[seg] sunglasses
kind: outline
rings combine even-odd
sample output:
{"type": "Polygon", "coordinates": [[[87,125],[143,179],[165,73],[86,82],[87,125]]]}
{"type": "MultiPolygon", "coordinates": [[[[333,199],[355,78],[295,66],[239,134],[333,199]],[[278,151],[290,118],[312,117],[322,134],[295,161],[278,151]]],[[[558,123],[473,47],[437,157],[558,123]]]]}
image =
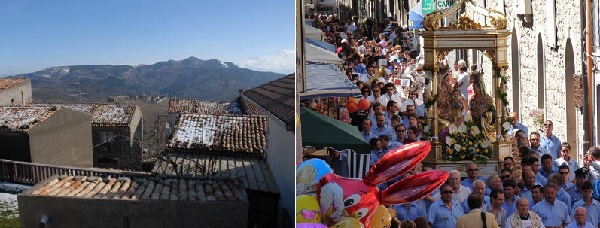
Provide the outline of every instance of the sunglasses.
{"type": "Polygon", "coordinates": [[[395,132],[405,132],[405,130],[398,130],[395,132]]]}
{"type": "Polygon", "coordinates": [[[544,126],[552,126],[552,124],[544,124],[544,126]]]}
{"type": "Polygon", "coordinates": [[[504,166],[508,166],[512,164],[510,163],[504,163],[504,166]]]}
{"type": "Polygon", "coordinates": [[[570,173],[568,172],[559,172],[559,174],[563,175],[567,175],[570,173]]]}
{"type": "Polygon", "coordinates": [[[469,169],[466,171],[478,171],[478,169],[469,169]]]}
{"type": "Polygon", "coordinates": [[[442,194],[450,194],[455,193],[451,190],[446,190],[448,191],[441,191],[442,194]]]}
{"type": "Polygon", "coordinates": [[[569,152],[569,150],[561,150],[561,152],[569,152]]]}
{"type": "Polygon", "coordinates": [[[510,175],[504,175],[506,176],[502,176],[502,178],[506,179],[510,178],[510,175]]]}
{"type": "Polygon", "coordinates": [[[373,90],[373,92],[380,92],[380,90],[373,90]]]}

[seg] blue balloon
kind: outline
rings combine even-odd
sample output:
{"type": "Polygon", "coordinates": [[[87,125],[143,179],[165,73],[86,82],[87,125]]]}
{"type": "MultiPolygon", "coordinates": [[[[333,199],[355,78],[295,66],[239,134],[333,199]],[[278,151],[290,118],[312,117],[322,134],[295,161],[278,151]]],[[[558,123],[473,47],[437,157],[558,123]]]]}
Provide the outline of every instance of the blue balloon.
{"type": "Polygon", "coordinates": [[[330,167],[323,159],[314,158],[305,161],[298,166],[296,170],[296,195],[316,195],[316,186],[321,177],[329,173],[333,173],[333,171],[330,167]]]}

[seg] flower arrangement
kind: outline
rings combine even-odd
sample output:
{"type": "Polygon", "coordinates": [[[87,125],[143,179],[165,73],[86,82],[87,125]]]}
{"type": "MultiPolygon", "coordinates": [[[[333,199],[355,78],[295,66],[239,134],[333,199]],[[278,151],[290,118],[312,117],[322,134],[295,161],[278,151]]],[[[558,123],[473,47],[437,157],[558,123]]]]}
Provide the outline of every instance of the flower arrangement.
{"type": "Polygon", "coordinates": [[[542,131],[544,122],[545,122],[544,109],[542,109],[538,108],[538,109],[531,110],[529,113],[529,116],[540,131],[542,131]]]}
{"type": "Polygon", "coordinates": [[[457,161],[466,160],[471,160],[477,162],[485,162],[492,157],[492,145],[493,141],[487,140],[481,132],[478,126],[474,122],[470,120],[457,127],[454,123],[449,126],[449,135],[445,139],[446,151],[445,155],[447,160],[457,161]]]}

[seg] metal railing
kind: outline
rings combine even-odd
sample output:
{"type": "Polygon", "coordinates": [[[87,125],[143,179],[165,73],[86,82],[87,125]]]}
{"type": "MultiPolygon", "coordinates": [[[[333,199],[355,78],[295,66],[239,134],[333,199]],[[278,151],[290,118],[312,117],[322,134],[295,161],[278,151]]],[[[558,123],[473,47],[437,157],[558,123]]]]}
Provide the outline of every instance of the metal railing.
{"type": "Polygon", "coordinates": [[[110,176],[116,178],[120,177],[139,178],[149,178],[156,177],[156,174],[144,172],[139,172],[116,170],[109,170],[89,168],[84,168],[64,166],[57,166],[44,164],[32,163],[0,159],[0,180],[4,181],[34,185],[52,176],[56,175],[87,176],[106,177],[110,176]]]}

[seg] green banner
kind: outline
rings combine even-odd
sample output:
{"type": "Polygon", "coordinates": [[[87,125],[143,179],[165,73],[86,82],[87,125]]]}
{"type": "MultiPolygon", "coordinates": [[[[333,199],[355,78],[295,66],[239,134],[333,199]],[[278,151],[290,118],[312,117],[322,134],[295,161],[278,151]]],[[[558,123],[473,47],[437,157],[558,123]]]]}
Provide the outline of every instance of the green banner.
{"type": "Polygon", "coordinates": [[[423,15],[426,15],[434,11],[435,7],[435,5],[434,0],[422,0],[422,9],[423,15]]]}

